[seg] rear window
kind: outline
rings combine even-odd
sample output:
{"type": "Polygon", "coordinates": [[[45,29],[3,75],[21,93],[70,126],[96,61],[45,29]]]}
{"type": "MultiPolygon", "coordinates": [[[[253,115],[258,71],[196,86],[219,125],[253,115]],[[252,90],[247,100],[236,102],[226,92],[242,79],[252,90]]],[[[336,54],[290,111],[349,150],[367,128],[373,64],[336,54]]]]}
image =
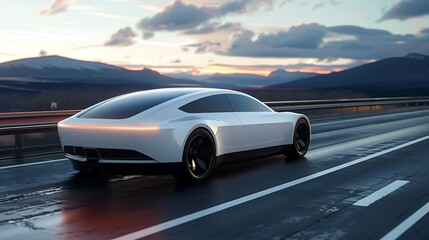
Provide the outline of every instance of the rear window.
{"type": "Polygon", "coordinates": [[[81,118],[111,119],[123,119],[131,117],[142,112],[162,103],[170,100],[176,98],[185,94],[185,92],[175,90],[167,91],[151,90],[153,91],[146,91],[129,94],[120,96],[95,107],[85,112],[78,117],[81,118]]]}

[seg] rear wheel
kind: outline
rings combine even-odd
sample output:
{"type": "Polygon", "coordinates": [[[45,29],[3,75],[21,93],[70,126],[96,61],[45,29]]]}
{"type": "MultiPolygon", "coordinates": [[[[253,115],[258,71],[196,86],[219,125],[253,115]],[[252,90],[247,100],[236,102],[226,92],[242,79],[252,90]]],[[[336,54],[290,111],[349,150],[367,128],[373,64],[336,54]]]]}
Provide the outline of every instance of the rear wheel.
{"type": "Polygon", "coordinates": [[[184,150],[182,160],[183,171],[173,176],[183,179],[194,181],[202,181],[208,178],[212,171],[214,167],[215,163],[215,146],[213,138],[207,130],[200,128],[192,132],[187,141],[184,150]]]}
{"type": "Polygon", "coordinates": [[[303,118],[302,118],[297,121],[294,131],[293,142],[292,150],[285,154],[293,158],[300,158],[304,156],[307,152],[309,147],[310,141],[310,128],[308,122],[303,118]]]}

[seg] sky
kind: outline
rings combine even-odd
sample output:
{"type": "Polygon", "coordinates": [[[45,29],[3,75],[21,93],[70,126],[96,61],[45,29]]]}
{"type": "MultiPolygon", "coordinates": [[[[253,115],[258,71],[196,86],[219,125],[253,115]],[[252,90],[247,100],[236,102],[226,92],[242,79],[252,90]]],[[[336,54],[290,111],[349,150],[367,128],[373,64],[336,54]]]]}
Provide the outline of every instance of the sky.
{"type": "Polygon", "coordinates": [[[248,73],[266,75],[277,68],[292,71],[327,73],[345,69],[384,58],[404,56],[409,53],[429,54],[429,0],[423,0],[271,0],[18,0],[1,0],[0,5],[0,62],[49,55],[57,55],[82,60],[101,62],[131,69],[151,68],[162,73],[186,72],[194,74],[233,73],[248,73]]]}

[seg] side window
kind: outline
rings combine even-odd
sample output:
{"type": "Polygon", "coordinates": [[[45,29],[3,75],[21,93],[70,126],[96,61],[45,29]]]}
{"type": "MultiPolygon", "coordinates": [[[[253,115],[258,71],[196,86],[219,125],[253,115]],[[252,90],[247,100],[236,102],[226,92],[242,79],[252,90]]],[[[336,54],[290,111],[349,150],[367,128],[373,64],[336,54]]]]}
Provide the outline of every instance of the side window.
{"type": "Polygon", "coordinates": [[[204,113],[225,112],[233,112],[232,108],[225,95],[213,95],[215,96],[210,96],[199,99],[185,105],[179,108],[181,110],[188,113],[204,113]]]}
{"type": "Polygon", "coordinates": [[[185,105],[184,105],[181,107],[179,109],[187,113],[195,113],[195,101],[189,103],[185,105]]]}
{"type": "Polygon", "coordinates": [[[236,112],[271,112],[271,110],[267,107],[251,98],[242,95],[234,94],[228,94],[227,97],[232,106],[233,110],[236,112]]]}

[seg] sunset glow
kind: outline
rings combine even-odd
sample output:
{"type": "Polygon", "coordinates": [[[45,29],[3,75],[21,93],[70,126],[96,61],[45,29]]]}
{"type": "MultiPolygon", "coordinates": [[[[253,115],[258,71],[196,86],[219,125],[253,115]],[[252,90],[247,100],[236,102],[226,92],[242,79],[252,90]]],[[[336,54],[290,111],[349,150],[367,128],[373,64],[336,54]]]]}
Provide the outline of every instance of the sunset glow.
{"type": "Polygon", "coordinates": [[[0,33],[2,37],[0,48],[0,62],[32,57],[50,55],[57,55],[75,59],[107,63],[133,70],[148,68],[164,73],[173,73],[182,72],[196,75],[213,74],[246,73],[267,76],[274,70],[283,69],[292,72],[312,72],[324,74],[350,68],[372,61],[394,56],[403,56],[417,48],[422,54],[429,53],[429,46],[422,44],[427,36],[429,23],[427,16],[401,16],[392,1],[324,1],[316,3],[308,1],[237,1],[236,8],[227,9],[234,0],[211,1],[207,0],[166,0],[141,2],[136,0],[77,1],[63,0],[21,1],[5,0],[0,3],[0,14],[7,21],[1,21],[0,33]],[[212,12],[205,12],[208,5],[212,12]],[[350,14],[350,12],[359,12],[364,14],[350,14]],[[221,9],[226,11],[213,14],[221,9]],[[205,18],[195,18],[199,14],[205,18]]]}
{"type": "Polygon", "coordinates": [[[202,67],[197,69],[191,68],[162,68],[164,67],[156,68],[158,67],[151,68],[163,74],[182,72],[189,72],[193,74],[191,75],[209,75],[218,73],[219,74],[225,74],[238,73],[253,74],[257,75],[266,76],[276,69],[270,68],[265,69],[263,68],[240,67],[239,67],[217,66],[205,66],[207,67],[202,67]]]}

